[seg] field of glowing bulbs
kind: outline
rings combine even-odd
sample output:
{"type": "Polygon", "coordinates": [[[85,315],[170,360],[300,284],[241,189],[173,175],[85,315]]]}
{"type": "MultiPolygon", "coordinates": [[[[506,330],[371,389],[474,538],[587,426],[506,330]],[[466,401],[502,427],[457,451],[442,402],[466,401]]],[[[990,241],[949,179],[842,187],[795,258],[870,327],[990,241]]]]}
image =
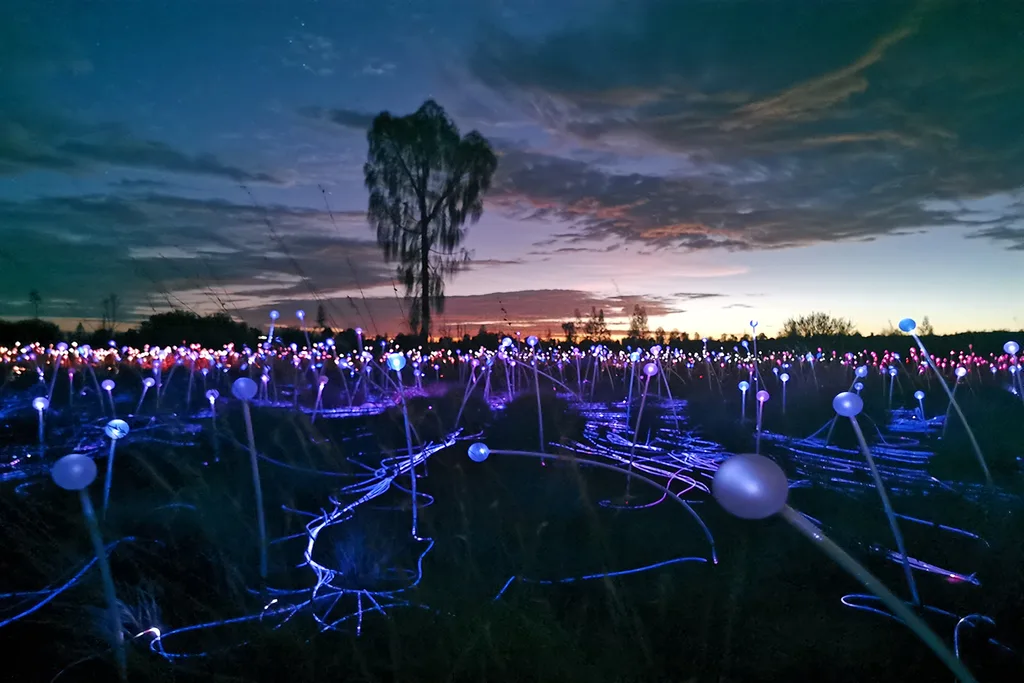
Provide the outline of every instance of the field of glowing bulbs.
{"type": "Polygon", "coordinates": [[[67,343],[0,348],[0,477],[4,558],[0,581],[0,633],[10,652],[49,652],[18,663],[27,680],[321,680],[328,675],[360,680],[791,680],[817,670],[830,680],[1020,680],[1024,649],[1022,437],[1024,386],[1018,343],[932,355],[908,318],[890,351],[758,346],[754,320],[748,342],[612,348],[505,337],[496,349],[413,351],[359,337],[356,351],[344,352],[331,341],[300,346],[269,340],[255,348],[97,348],[67,343]]]}

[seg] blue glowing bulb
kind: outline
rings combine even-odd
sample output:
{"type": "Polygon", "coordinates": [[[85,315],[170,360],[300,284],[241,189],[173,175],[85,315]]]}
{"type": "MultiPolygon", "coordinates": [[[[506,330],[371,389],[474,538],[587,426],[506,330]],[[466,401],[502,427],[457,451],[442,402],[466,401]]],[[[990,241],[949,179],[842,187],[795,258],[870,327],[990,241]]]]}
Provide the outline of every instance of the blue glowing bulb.
{"type": "Polygon", "coordinates": [[[772,460],[763,456],[751,454],[741,454],[730,457],[721,463],[712,481],[712,494],[720,505],[732,515],[745,519],[763,519],[778,513],[785,507],[788,496],[788,481],[780,466],[772,460]]]}
{"type": "Polygon", "coordinates": [[[854,385],[854,389],[858,392],[862,391],[865,385],[861,382],[856,382],[854,385]]]}
{"type": "Polygon", "coordinates": [[[242,377],[235,380],[232,385],[232,394],[238,399],[244,401],[249,401],[257,395],[258,388],[255,382],[251,379],[247,377],[242,377]]]}
{"type": "Polygon", "coordinates": [[[742,347],[745,349],[749,349],[749,342],[746,340],[742,340],[741,343],[742,347]]]}
{"type": "Polygon", "coordinates": [[[403,353],[393,353],[388,355],[387,359],[387,363],[390,368],[396,372],[400,372],[406,365],[406,359],[403,353]]]}
{"type": "Polygon", "coordinates": [[[532,335],[526,338],[527,344],[531,347],[536,347],[539,342],[538,337],[532,335]]]}
{"type": "Polygon", "coordinates": [[[962,378],[966,376],[968,372],[966,368],[962,366],[958,366],[955,370],[955,374],[957,378],[962,378]]]}
{"type": "Polygon", "coordinates": [[[898,373],[898,369],[894,366],[890,366],[888,372],[891,377],[895,377],[898,373]]]}
{"type": "Polygon", "coordinates": [[[269,315],[270,320],[274,321],[278,320],[280,315],[279,311],[275,310],[270,310],[269,315]]]}
{"type": "Polygon", "coordinates": [[[512,345],[513,341],[510,337],[504,337],[501,343],[502,348],[506,348],[512,345]]]}
{"type": "Polygon", "coordinates": [[[640,353],[637,351],[635,351],[631,353],[629,357],[631,362],[635,363],[639,361],[640,357],[640,353]]]}
{"type": "Polygon", "coordinates": [[[916,322],[912,319],[907,318],[900,320],[898,326],[900,330],[906,333],[912,333],[916,328],[916,322]]]}
{"type": "Polygon", "coordinates": [[[1009,341],[1004,344],[1003,349],[1005,353],[1010,355],[1014,355],[1019,352],[1020,348],[1019,344],[1015,341],[1009,341]]]}
{"type": "Polygon", "coordinates": [[[296,316],[300,321],[305,319],[305,311],[301,309],[300,309],[296,311],[296,316]]]}
{"type": "Polygon", "coordinates": [[[468,455],[471,460],[478,463],[483,462],[489,457],[490,451],[487,445],[481,442],[476,442],[471,444],[468,450],[468,455]]]}
{"type": "Polygon", "coordinates": [[[858,366],[855,370],[855,375],[860,378],[865,378],[868,374],[868,368],[865,366],[858,366]]]}
{"type": "Polygon", "coordinates": [[[643,368],[643,371],[646,376],[650,378],[658,374],[658,366],[652,362],[646,363],[643,368]]]}
{"type": "Polygon", "coordinates": [[[920,401],[924,399],[925,393],[920,390],[916,390],[913,395],[916,400],[920,401]]]}
{"type": "Polygon", "coordinates": [[[212,406],[216,401],[219,397],[219,392],[215,389],[209,389],[205,394],[205,396],[212,406]]]}
{"type": "Polygon", "coordinates": [[[662,349],[663,348],[659,345],[654,345],[651,349],[651,353],[656,356],[657,356],[661,353],[662,349]]]}
{"type": "Polygon", "coordinates": [[[63,457],[54,464],[50,471],[53,481],[60,487],[66,490],[79,491],[89,486],[95,479],[97,475],[97,468],[93,460],[86,455],[78,454],[71,454],[63,457]]]}
{"type": "Polygon", "coordinates": [[[151,388],[156,385],[156,380],[151,377],[147,377],[143,379],[143,385],[147,388],[151,388]]]}
{"type": "Polygon", "coordinates": [[[833,401],[833,408],[838,415],[845,417],[854,417],[862,411],[863,407],[863,399],[855,393],[849,392],[842,392],[835,397],[833,401]]]}
{"type": "Polygon", "coordinates": [[[739,381],[738,386],[739,390],[744,393],[749,390],[750,386],[749,382],[745,381],[739,381]]]}
{"type": "Polygon", "coordinates": [[[49,405],[49,400],[45,397],[37,397],[32,400],[32,407],[40,413],[48,409],[49,405]]]}
{"type": "Polygon", "coordinates": [[[116,386],[114,381],[109,379],[105,379],[101,384],[101,386],[104,391],[111,392],[116,386]]]}
{"type": "Polygon", "coordinates": [[[784,383],[788,382],[790,378],[790,377],[788,373],[782,373],[779,375],[779,379],[784,383]]]}
{"type": "Polygon", "coordinates": [[[749,321],[749,323],[752,328],[756,328],[758,326],[758,322],[756,320],[753,320],[749,321]]]}
{"type": "Polygon", "coordinates": [[[128,435],[130,431],[129,425],[124,421],[119,419],[115,419],[108,422],[104,429],[106,436],[112,440],[116,441],[121,439],[128,435]]]}

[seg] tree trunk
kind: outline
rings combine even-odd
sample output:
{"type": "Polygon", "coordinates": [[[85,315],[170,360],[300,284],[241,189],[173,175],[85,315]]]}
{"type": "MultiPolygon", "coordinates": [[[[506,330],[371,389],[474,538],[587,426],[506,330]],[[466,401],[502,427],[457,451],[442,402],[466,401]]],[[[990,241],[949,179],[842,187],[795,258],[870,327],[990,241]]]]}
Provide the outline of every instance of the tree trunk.
{"type": "Polygon", "coordinates": [[[430,331],[430,284],[429,261],[429,223],[424,217],[421,221],[421,283],[422,287],[421,294],[421,326],[420,330],[424,346],[428,344],[430,331]]]}

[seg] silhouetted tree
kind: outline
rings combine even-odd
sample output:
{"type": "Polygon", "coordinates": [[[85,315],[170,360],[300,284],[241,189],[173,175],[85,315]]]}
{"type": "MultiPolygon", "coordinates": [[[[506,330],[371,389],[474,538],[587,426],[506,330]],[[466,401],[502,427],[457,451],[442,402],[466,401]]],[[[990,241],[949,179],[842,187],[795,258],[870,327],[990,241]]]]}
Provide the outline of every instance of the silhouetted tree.
{"type": "Polygon", "coordinates": [[[636,303],[631,318],[627,336],[631,339],[645,340],[649,337],[648,318],[646,308],[636,303]]]}
{"type": "Polygon", "coordinates": [[[566,343],[575,343],[576,333],[576,326],[574,321],[566,321],[561,324],[561,327],[565,336],[566,343]]]}
{"type": "Polygon", "coordinates": [[[664,345],[666,341],[666,332],[663,327],[659,327],[654,331],[654,336],[655,342],[659,345],[664,345]]]}
{"type": "Polygon", "coordinates": [[[42,301],[40,293],[35,288],[29,292],[28,299],[31,306],[32,304],[34,311],[34,318],[38,320],[39,318],[39,312],[42,301]]]}
{"type": "Polygon", "coordinates": [[[397,274],[405,285],[407,298],[411,298],[410,322],[426,341],[429,337],[432,311],[444,311],[444,279],[455,273],[470,257],[464,249],[458,251],[465,233],[465,221],[476,222],[483,213],[483,195],[489,190],[498,161],[489,143],[476,130],[462,136],[442,107],[429,99],[413,114],[399,118],[383,111],[374,120],[367,136],[369,145],[367,161],[364,167],[365,184],[370,193],[367,213],[387,262],[397,261],[397,274]]]}
{"type": "Polygon", "coordinates": [[[856,330],[852,322],[847,319],[832,316],[823,312],[813,312],[807,315],[796,318],[791,318],[783,324],[782,337],[831,337],[850,336],[856,334],[856,330]]]}
{"type": "Polygon", "coordinates": [[[935,334],[934,329],[928,317],[929,316],[925,316],[919,325],[918,330],[918,334],[921,336],[931,336],[935,334]]]}

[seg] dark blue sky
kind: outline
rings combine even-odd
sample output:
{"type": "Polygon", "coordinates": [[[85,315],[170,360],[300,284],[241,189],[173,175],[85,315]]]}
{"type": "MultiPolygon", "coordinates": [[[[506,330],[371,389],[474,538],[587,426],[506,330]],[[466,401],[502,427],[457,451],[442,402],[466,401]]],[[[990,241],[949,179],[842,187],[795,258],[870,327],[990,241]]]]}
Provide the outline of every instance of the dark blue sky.
{"type": "Polygon", "coordinates": [[[866,332],[905,316],[929,316],[938,330],[1022,327],[1019,293],[1024,253],[1024,8],[1012,1],[729,2],[716,0],[355,2],[189,1],[46,2],[2,3],[0,23],[0,316],[28,316],[27,290],[40,290],[44,314],[72,323],[99,316],[101,298],[117,291],[126,321],[177,304],[208,313],[223,308],[256,323],[272,307],[313,309],[311,283],[336,324],[399,330],[391,267],[384,264],[365,220],[366,195],[362,182],[366,127],[376,112],[408,113],[433,96],[465,131],[478,128],[502,154],[484,218],[469,231],[476,263],[448,285],[447,324],[509,321],[542,330],[596,304],[614,316],[644,302],[655,326],[707,333],[740,332],[752,316],[770,333],[791,315],[819,309],[850,317],[866,332]]]}

